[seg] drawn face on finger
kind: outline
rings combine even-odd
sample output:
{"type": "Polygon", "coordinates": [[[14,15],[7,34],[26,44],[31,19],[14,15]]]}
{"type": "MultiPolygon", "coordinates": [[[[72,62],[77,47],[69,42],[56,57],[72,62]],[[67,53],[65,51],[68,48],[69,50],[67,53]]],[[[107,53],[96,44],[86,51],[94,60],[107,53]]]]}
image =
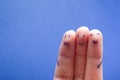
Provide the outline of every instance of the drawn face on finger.
{"type": "Polygon", "coordinates": [[[64,36],[64,40],[63,44],[66,46],[70,45],[69,38],[72,36],[69,34],[65,34],[64,36]]]}
{"type": "Polygon", "coordinates": [[[81,35],[78,34],[77,37],[77,42],[79,46],[83,46],[85,44],[85,40],[84,42],[86,35],[85,34],[81,35]]]}
{"type": "Polygon", "coordinates": [[[98,37],[100,37],[100,33],[92,34],[91,32],[90,37],[94,38],[93,39],[92,42],[93,44],[97,44],[99,41],[98,42],[98,37]]]}

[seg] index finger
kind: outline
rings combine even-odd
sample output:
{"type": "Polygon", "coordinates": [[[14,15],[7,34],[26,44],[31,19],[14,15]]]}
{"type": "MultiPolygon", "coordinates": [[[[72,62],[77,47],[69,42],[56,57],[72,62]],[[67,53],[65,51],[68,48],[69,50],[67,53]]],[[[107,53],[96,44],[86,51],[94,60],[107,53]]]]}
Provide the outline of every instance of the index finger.
{"type": "Polygon", "coordinates": [[[73,76],[73,70],[74,64],[75,50],[75,32],[73,30],[69,30],[71,31],[68,31],[64,34],[61,44],[59,52],[58,59],[56,66],[54,78],[54,80],[72,80],[73,76]]]}

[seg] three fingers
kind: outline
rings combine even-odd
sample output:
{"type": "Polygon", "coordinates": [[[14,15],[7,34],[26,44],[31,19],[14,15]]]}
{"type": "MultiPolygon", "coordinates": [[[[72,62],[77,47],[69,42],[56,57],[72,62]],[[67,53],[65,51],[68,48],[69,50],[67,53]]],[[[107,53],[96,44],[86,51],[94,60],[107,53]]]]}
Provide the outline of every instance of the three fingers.
{"type": "Polygon", "coordinates": [[[54,80],[102,80],[102,48],[102,33],[98,30],[94,30],[88,31],[90,30],[86,27],[79,27],[75,33],[73,30],[67,31],[64,35],[60,46],[58,60],[56,66],[54,78],[54,80]]]}

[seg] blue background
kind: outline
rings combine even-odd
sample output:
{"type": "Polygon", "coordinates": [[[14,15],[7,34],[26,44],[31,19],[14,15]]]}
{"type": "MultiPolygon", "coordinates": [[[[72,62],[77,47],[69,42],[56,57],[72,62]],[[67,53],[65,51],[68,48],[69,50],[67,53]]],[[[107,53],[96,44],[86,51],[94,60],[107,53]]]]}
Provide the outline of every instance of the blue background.
{"type": "Polygon", "coordinates": [[[96,28],[101,30],[104,36],[104,80],[120,80],[120,43],[119,44],[120,39],[119,35],[120,31],[120,1],[118,0],[0,0],[0,80],[52,80],[53,78],[54,70],[57,58],[59,46],[62,36],[64,32],[70,29],[72,29],[76,30],[79,26],[83,26],[83,25],[87,26],[91,29],[96,28]]]}

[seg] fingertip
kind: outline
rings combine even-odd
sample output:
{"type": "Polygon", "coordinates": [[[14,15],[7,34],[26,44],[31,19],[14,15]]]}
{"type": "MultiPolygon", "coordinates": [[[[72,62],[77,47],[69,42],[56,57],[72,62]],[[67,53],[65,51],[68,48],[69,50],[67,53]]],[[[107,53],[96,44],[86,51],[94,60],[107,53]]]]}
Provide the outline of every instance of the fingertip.
{"type": "Polygon", "coordinates": [[[80,27],[76,30],[76,37],[83,38],[87,37],[85,38],[87,38],[89,34],[89,30],[88,27],[84,26],[80,27]]]}
{"type": "Polygon", "coordinates": [[[103,36],[101,31],[97,29],[92,29],[90,32],[90,34],[93,34],[95,36],[100,36],[102,39],[102,35],[103,36]]]}
{"type": "Polygon", "coordinates": [[[63,36],[63,39],[66,40],[70,40],[75,38],[75,31],[73,30],[69,30],[65,32],[63,36]]]}
{"type": "Polygon", "coordinates": [[[69,30],[65,32],[63,37],[65,38],[68,37],[66,38],[75,37],[75,31],[73,30],[69,30]]]}
{"type": "Polygon", "coordinates": [[[89,28],[86,26],[82,26],[80,27],[75,31],[77,32],[81,31],[85,32],[89,32],[89,28]]]}
{"type": "Polygon", "coordinates": [[[88,46],[88,56],[94,56],[92,57],[101,59],[102,58],[103,44],[103,39],[102,41],[103,37],[102,32],[100,30],[96,29],[92,29],[89,33],[89,37],[88,46]]]}
{"type": "Polygon", "coordinates": [[[69,30],[65,32],[63,36],[62,43],[62,44],[66,46],[69,46],[72,45],[70,46],[74,45],[75,41],[75,31],[73,30],[69,30]]]}

